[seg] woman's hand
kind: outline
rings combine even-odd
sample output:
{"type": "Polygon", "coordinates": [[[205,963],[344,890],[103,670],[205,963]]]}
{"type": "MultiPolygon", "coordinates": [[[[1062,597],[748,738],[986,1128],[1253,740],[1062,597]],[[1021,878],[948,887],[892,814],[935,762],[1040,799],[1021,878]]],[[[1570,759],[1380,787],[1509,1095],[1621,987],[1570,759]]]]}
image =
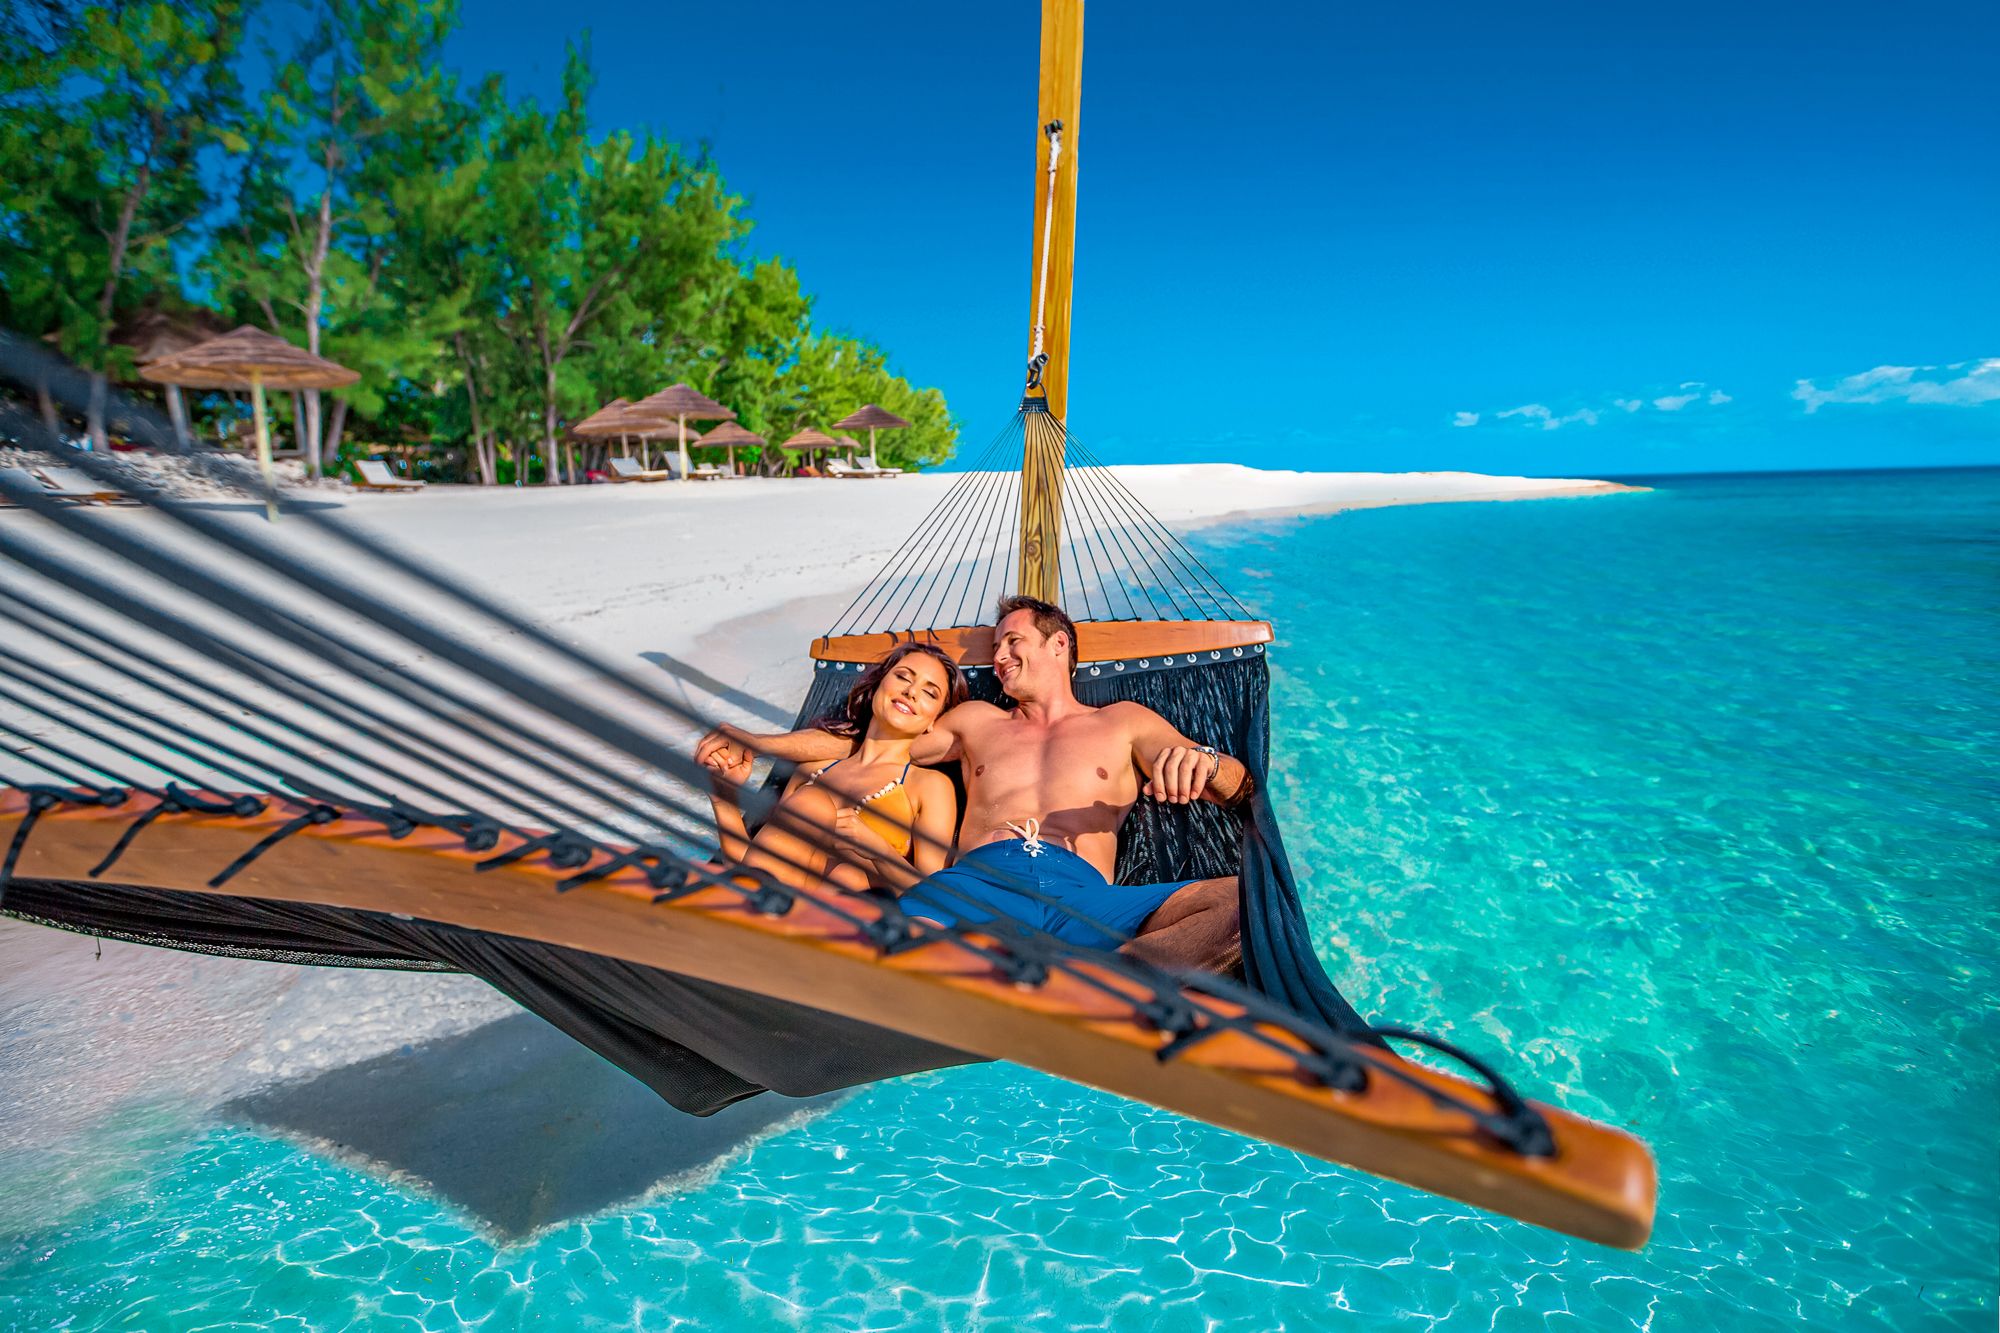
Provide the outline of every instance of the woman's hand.
{"type": "Polygon", "coordinates": [[[871,825],[861,819],[859,807],[845,806],[837,809],[833,826],[834,832],[842,844],[838,849],[852,860],[857,849],[866,853],[873,859],[901,859],[901,854],[871,825]]]}
{"type": "Polygon", "coordinates": [[[746,773],[754,757],[748,734],[726,723],[718,726],[702,737],[695,750],[695,762],[714,770],[725,773],[739,768],[746,773]]]}
{"type": "Polygon", "coordinates": [[[749,781],[755,758],[748,749],[739,747],[733,750],[717,748],[703,763],[710,771],[711,784],[719,787],[732,789],[741,787],[749,781]]]}

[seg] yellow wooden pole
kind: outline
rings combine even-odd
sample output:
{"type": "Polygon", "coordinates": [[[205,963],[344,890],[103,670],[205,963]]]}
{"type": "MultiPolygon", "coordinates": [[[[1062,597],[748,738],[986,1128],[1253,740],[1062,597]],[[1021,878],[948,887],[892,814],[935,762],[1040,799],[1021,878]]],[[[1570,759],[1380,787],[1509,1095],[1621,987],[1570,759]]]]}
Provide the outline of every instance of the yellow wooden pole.
{"type": "MultiPolygon", "coordinates": [[[[251,386],[254,424],[260,469],[267,488],[275,488],[274,465],[269,437],[266,404],[260,375],[253,371],[251,375],[251,386]]],[[[274,522],[277,517],[277,506],[274,494],[267,497],[267,519],[274,522]]]]}
{"type": "Polygon", "coordinates": [[[1028,403],[1046,405],[1046,413],[1031,410],[1026,415],[1020,519],[1019,592],[1051,601],[1057,600],[1060,581],[1059,548],[1063,500],[1063,435],[1067,407],[1084,6],[1082,0],[1043,0],[1030,304],[1028,403]]]}

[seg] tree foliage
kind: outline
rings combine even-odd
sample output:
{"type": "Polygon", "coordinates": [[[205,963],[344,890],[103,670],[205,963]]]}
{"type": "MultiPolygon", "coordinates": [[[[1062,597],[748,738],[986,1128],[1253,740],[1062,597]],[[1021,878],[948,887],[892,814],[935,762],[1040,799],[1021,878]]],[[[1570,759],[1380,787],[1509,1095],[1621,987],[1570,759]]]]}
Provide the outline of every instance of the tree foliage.
{"type": "Polygon", "coordinates": [[[112,338],[122,319],[144,309],[206,307],[224,323],[253,322],[361,373],[327,411],[307,394],[299,430],[309,460],[336,456],[342,443],[431,442],[448,470],[485,482],[564,475],[568,426],[614,396],[636,399],[683,380],[733,407],[744,424],[775,441],[875,402],[911,420],[913,429],[881,437],[885,460],[911,467],[947,457],[956,435],[941,395],[894,375],[881,348],[816,329],[797,272],[750,249],[751,220],[713,162],[650,132],[593,128],[587,50],[572,49],[554,106],[511,96],[497,78],[463,87],[440,58],[456,17],[455,0],[307,0],[306,21],[274,25],[285,43],[244,56],[245,0],[147,0],[110,6],[27,0],[0,27],[0,175],[0,318],[113,378],[130,379],[130,354],[112,338]],[[256,99],[241,95],[244,60],[257,62],[256,99]]]}

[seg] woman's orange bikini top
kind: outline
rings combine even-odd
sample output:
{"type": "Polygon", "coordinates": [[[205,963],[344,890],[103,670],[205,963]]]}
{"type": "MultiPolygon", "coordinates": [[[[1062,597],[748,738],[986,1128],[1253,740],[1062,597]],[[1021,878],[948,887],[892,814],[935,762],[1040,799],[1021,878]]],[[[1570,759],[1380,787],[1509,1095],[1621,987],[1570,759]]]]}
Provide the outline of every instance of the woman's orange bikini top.
{"type": "MultiPolygon", "coordinates": [[[[901,775],[857,803],[859,819],[906,859],[910,856],[913,842],[914,807],[904,783],[911,765],[907,762],[901,775]]],[[[838,759],[810,776],[803,785],[811,786],[843,761],[838,759]]]]}

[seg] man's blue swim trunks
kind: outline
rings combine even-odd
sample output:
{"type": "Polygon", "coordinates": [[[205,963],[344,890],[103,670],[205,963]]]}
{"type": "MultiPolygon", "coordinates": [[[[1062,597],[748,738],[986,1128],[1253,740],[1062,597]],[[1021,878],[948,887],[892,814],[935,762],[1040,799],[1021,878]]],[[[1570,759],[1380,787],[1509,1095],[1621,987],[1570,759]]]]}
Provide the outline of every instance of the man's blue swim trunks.
{"type": "Polygon", "coordinates": [[[1033,838],[986,843],[960,856],[956,863],[908,889],[900,899],[905,912],[943,924],[972,926],[997,916],[1010,918],[1074,944],[1103,949],[1117,948],[1172,894],[1196,880],[1144,885],[1112,885],[1087,861],[1067,849],[1033,838]],[[1062,909],[1066,906],[1117,934],[1108,934],[1062,909]],[[1014,891],[1012,885],[1026,888],[1053,902],[1044,902],[1014,891]]]}

